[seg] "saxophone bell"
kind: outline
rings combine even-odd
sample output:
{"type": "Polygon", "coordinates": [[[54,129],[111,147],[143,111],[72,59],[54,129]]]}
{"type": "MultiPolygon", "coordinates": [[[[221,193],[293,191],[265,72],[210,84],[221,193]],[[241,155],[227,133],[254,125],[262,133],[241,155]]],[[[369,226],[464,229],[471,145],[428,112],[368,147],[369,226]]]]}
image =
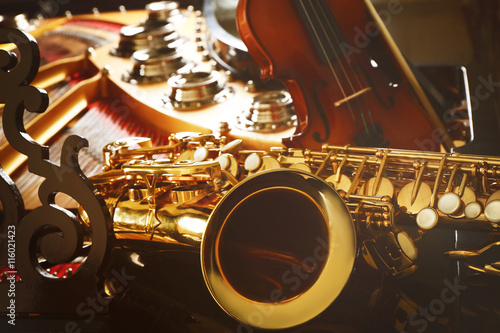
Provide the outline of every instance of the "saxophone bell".
{"type": "MultiPolygon", "coordinates": [[[[174,140],[167,147],[153,148],[138,139],[128,139],[107,145],[104,151],[107,163],[106,172],[93,178],[93,182],[106,201],[113,217],[115,236],[119,239],[130,239],[200,247],[202,273],[210,293],[223,310],[238,321],[258,328],[277,329],[295,326],[315,317],[329,306],[342,291],[352,272],[357,251],[356,233],[351,215],[341,196],[325,181],[311,173],[294,169],[275,169],[258,172],[239,181],[235,178],[234,165],[237,161],[233,158],[232,167],[219,162],[220,158],[197,161],[184,159],[197,157],[195,153],[208,145],[210,152],[218,151],[220,157],[232,145],[199,136],[174,140]],[[168,159],[156,160],[150,157],[159,152],[169,154],[168,159]]],[[[81,211],[80,216],[85,222],[85,212],[81,211]]],[[[253,155],[247,151],[241,155],[253,155]]]]}
{"type": "Polygon", "coordinates": [[[355,229],[348,209],[338,193],[320,178],[302,171],[290,169],[276,169],[262,172],[246,179],[230,190],[217,205],[209,218],[201,246],[201,257],[203,274],[207,285],[213,297],[228,314],[242,322],[261,328],[276,329],[295,326],[315,317],[330,305],[343,289],[351,274],[357,249],[355,229]],[[261,312],[267,315],[254,316],[261,312]]]}

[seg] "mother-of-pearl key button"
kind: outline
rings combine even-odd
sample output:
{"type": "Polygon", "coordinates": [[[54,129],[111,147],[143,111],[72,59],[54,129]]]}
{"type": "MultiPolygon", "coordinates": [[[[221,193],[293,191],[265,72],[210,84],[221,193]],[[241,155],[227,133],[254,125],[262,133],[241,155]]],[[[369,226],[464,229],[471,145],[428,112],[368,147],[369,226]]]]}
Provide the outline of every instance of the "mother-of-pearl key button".
{"type": "Polygon", "coordinates": [[[206,160],[209,154],[209,152],[208,148],[204,147],[199,147],[195,150],[194,155],[194,157],[195,161],[200,162],[206,160]]]}
{"type": "Polygon", "coordinates": [[[262,158],[256,153],[252,153],[245,159],[244,166],[247,171],[255,171],[261,166],[262,158]]]}
{"type": "Polygon", "coordinates": [[[416,222],[419,227],[426,230],[433,228],[437,223],[439,218],[438,212],[433,208],[429,207],[425,207],[427,208],[423,208],[417,215],[416,218],[416,222]]]}
{"type": "Polygon", "coordinates": [[[491,222],[500,222],[500,200],[494,200],[492,201],[491,201],[486,205],[484,210],[484,214],[487,220],[491,222]]]}
{"type": "Polygon", "coordinates": [[[217,158],[217,163],[218,161],[221,166],[221,169],[226,170],[229,168],[231,162],[229,158],[225,153],[217,158]]]}
{"type": "Polygon", "coordinates": [[[442,195],[437,204],[439,210],[443,213],[446,214],[450,214],[448,215],[454,214],[458,211],[461,206],[461,200],[457,193],[449,192],[442,195]]]}
{"type": "Polygon", "coordinates": [[[468,203],[465,207],[464,212],[467,218],[472,219],[474,219],[478,217],[482,212],[482,205],[478,202],[476,201],[468,203]]]}

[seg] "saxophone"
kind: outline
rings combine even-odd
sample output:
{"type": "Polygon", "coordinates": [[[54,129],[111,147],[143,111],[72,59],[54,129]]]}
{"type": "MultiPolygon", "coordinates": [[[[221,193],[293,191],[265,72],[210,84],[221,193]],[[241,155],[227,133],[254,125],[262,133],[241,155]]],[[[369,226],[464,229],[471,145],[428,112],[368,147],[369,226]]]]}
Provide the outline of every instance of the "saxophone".
{"type": "MultiPolygon", "coordinates": [[[[245,150],[241,140],[228,141],[225,137],[192,133],[179,133],[170,136],[166,146],[153,147],[149,138],[129,138],[110,143],[103,148],[105,171],[91,179],[110,209],[116,238],[140,240],[199,248],[203,276],[210,293],[224,311],[242,323],[265,329],[278,329],[295,326],[314,318],[334,301],[348,282],[358,253],[374,268],[396,277],[403,277],[415,272],[418,252],[415,242],[438,223],[450,224],[457,228],[477,228],[494,232],[500,230],[500,158],[496,157],[390,149],[324,145],[321,150],[273,148],[266,150],[245,150]],[[273,308],[257,322],[250,315],[267,307],[273,308]],[[301,279],[296,283],[286,283],[293,272],[301,279]],[[409,225],[418,231],[412,234],[404,229],[409,225]]],[[[446,254],[453,259],[467,259],[479,252],[454,250],[446,254]]],[[[500,267],[496,263],[483,267],[470,267],[487,274],[500,275],[500,267]]],[[[89,223],[84,210],[80,209],[78,214],[84,223],[89,223]]],[[[487,248],[500,244],[493,242],[487,248]]]]}

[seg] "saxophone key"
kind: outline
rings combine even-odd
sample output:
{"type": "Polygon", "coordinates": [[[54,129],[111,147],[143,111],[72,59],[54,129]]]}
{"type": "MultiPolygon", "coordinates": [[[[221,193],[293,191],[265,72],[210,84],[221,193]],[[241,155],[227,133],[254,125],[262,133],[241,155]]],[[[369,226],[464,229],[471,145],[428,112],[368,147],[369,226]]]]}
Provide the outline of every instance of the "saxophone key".
{"type": "Polygon", "coordinates": [[[488,221],[493,222],[500,222],[500,199],[496,199],[489,202],[485,207],[484,211],[484,215],[488,221]]]}
{"type": "Polygon", "coordinates": [[[417,259],[418,257],[418,250],[415,245],[412,238],[410,237],[408,233],[407,233],[403,231],[397,234],[397,240],[400,247],[402,251],[409,259],[413,261],[417,259]]]}
{"type": "Polygon", "coordinates": [[[240,172],[240,168],[239,167],[238,162],[234,156],[230,154],[226,153],[225,153],[221,155],[215,160],[221,165],[221,169],[229,172],[232,176],[237,178],[240,172]]]}
{"type": "Polygon", "coordinates": [[[359,191],[360,194],[375,196],[388,196],[392,198],[394,194],[394,187],[392,183],[388,178],[382,177],[377,188],[376,179],[377,178],[373,177],[366,182],[362,185],[359,191]]]}
{"type": "Polygon", "coordinates": [[[262,158],[259,154],[254,152],[247,156],[245,160],[244,165],[245,170],[252,172],[252,171],[256,171],[261,167],[262,163],[262,158]]]}
{"type": "Polygon", "coordinates": [[[415,197],[412,201],[412,194],[417,183],[418,182],[414,181],[407,184],[402,188],[397,197],[397,202],[400,207],[405,207],[408,214],[417,214],[423,209],[430,205],[430,200],[432,193],[430,186],[426,183],[421,183],[415,197]]]}
{"type": "Polygon", "coordinates": [[[269,156],[262,156],[258,153],[254,152],[247,156],[245,160],[244,165],[245,169],[250,173],[248,174],[253,174],[262,171],[281,168],[280,162],[273,157],[269,156]]]}
{"type": "Polygon", "coordinates": [[[479,217],[483,211],[483,207],[481,203],[476,201],[466,204],[466,205],[464,209],[464,213],[467,218],[471,219],[475,219],[479,217]]]}
{"type": "Polygon", "coordinates": [[[438,200],[437,206],[439,210],[443,213],[451,216],[455,215],[460,215],[464,209],[463,203],[459,195],[453,192],[447,192],[441,196],[438,200]]]}
{"type": "Polygon", "coordinates": [[[347,192],[351,186],[352,182],[351,181],[346,175],[342,174],[341,174],[339,179],[337,182],[337,174],[333,174],[326,178],[325,181],[338,191],[342,191],[347,192]]]}
{"type": "Polygon", "coordinates": [[[439,215],[437,211],[433,208],[431,207],[425,207],[427,208],[423,208],[417,215],[416,218],[416,222],[418,226],[422,229],[427,230],[432,229],[437,223],[439,219],[439,215]]]}
{"type": "Polygon", "coordinates": [[[484,211],[484,215],[487,220],[491,222],[500,222],[500,190],[498,190],[491,194],[488,198],[486,202],[484,211]]]}
{"type": "Polygon", "coordinates": [[[198,162],[204,161],[208,158],[209,154],[209,150],[207,147],[203,146],[196,148],[193,155],[194,160],[198,162]]]}
{"type": "Polygon", "coordinates": [[[311,169],[306,163],[302,163],[298,162],[300,163],[294,163],[288,168],[292,169],[305,171],[311,173],[311,169]]]}

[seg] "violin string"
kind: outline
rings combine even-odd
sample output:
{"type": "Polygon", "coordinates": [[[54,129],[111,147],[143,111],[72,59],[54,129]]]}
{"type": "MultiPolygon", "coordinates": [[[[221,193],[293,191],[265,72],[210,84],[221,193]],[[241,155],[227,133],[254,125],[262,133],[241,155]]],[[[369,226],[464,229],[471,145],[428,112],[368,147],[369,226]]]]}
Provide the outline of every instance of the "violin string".
{"type": "MultiPolygon", "coordinates": [[[[332,26],[332,22],[328,18],[325,10],[322,10],[318,13],[323,16],[323,20],[318,20],[321,22],[325,22],[328,26],[329,30],[334,37],[336,44],[340,45],[344,37],[337,35],[336,29],[332,26]]],[[[369,110],[369,106],[364,98],[363,100],[366,107],[362,107],[359,99],[356,99],[360,107],[359,109],[362,117],[364,126],[367,133],[369,133],[366,122],[364,120],[365,118],[363,109],[367,108],[369,114],[369,118],[373,127],[373,121],[371,116],[371,112],[369,110]]],[[[351,67],[354,77],[358,86],[360,90],[364,89],[359,77],[355,70],[351,67]]],[[[349,79],[344,67],[339,60],[339,62],[341,67],[354,92],[355,90],[352,83],[349,79]]],[[[339,55],[336,53],[333,43],[332,45],[332,40],[328,38],[327,40],[330,45],[331,49],[333,49],[338,59],[340,59],[339,55]]],[[[328,33],[323,25],[320,26],[324,29],[324,32],[328,37],[328,33]]],[[[314,12],[318,15],[317,11],[314,12]]]]}
{"type": "MultiPolygon", "coordinates": [[[[306,18],[312,29],[316,39],[317,40],[328,64],[328,66],[334,77],[341,91],[344,98],[347,98],[344,88],[333,66],[333,64],[328,57],[328,53],[325,48],[317,31],[309,13],[305,5],[303,0],[298,0],[299,3],[306,18]]],[[[350,103],[347,103],[352,118],[355,122],[356,120],[354,113],[351,107],[350,103]]]]}
{"type": "MultiPolygon", "coordinates": [[[[324,35],[328,37],[330,32],[334,36],[336,44],[339,45],[341,44],[341,41],[335,33],[335,30],[330,23],[326,14],[323,9],[318,10],[317,6],[312,4],[316,2],[311,2],[313,12],[316,17],[320,27],[324,34],[324,35]],[[325,23],[329,27],[325,27],[325,23]]],[[[345,68],[340,60],[341,58],[336,49],[331,39],[326,38],[327,43],[338,61],[340,67],[346,78],[353,93],[357,92],[348,76],[345,68]]]]}
{"type": "MultiPolygon", "coordinates": [[[[319,27],[323,32],[326,37],[326,40],[336,59],[347,81],[353,94],[357,91],[354,86],[348,75],[346,70],[342,63],[341,58],[336,49],[332,41],[329,37],[332,33],[335,38],[335,41],[339,46],[341,42],[337,37],[333,28],[330,24],[330,22],[326,16],[325,10],[321,8],[318,11],[318,2],[312,0],[310,3],[313,11],[319,23],[319,27]],[[325,25],[326,23],[330,29],[329,31],[325,25]]],[[[357,128],[358,123],[351,104],[352,100],[347,100],[346,102],[349,107],[354,123],[357,128]]],[[[358,111],[363,109],[362,108],[358,108],[358,111]]],[[[324,46],[323,48],[326,52],[326,48],[324,46]]],[[[329,56],[325,53],[325,57],[329,56]]],[[[357,78],[356,74],[353,75],[357,78]]],[[[355,100],[359,103],[358,99],[355,100]]],[[[360,88],[361,91],[361,85],[360,88]]]]}

